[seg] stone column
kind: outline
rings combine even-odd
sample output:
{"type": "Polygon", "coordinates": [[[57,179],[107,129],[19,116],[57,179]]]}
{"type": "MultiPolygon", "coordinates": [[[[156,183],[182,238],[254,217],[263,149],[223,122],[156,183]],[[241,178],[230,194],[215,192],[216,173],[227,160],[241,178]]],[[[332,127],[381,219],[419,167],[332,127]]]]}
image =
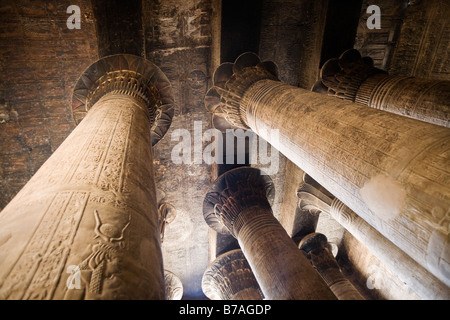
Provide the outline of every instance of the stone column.
{"type": "Polygon", "coordinates": [[[301,240],[299,247],[307,256],[310,260],[312,264],[330,288],[331,290],[339,300],[365,300],[359,292],[342,273],[338,264],[330,250],[328,248],[328,241],[325,235],[318,233],[312,233],[301,240]]]}
{"type": "Polygon", "coordinates": [[[214,183],[205,197],[203,212],[205,219],[209,226],[219,233],[230,233],[237,238],[240,246],[260,286],[265,298],[270,300],[285,299],[305,300],[310,299],[336,299],[332,293],[308,261],[300,251],[272,213],[270,201],[273,197],[273,185],[269,176],[262,174],[258,168],[241,167],[229,171],[219,177],[214,183]]]}
{"type": "Polygon", "coordinates": [[[357,103],[362,105],[443,126],[450,127],[450,81],[425,79],[412,77],[390,75],[386,72],[373,66],[373,60],[369,57],[362,58],[359,52],[353,48],[346,51],[338,58],[328,60],[321,69],[320,79],[314,86],[312,90],[314,91],[357,103]]]}
{"type": "Polygon", "coordinates": [[[430,273],[372,227],[338,199],[331,195],[315,181],[305,174],[305,183],[298,190],[297,194],[301,201],[300,203],[301,207],[317,214],[329,214],[369,250],[376,257],[385,265],[402,281],[424,300],[446,300],[450,299],[450,288],[430,273]]]}
{"type": "Polygon", "coordinates": [[[167,202],[160,202],[162,203],[158,203],[158,214],[160,229],[160,235],[161,243],[165,242],[164,241],[165,230],[166,226],[172,222],[175,218],[177,214],[175,207],[171,204],[167,202]]]}
{"type": "Polygon", "coordinates": [[[256,279],[245,257],[240,249],[236,249],[223,254],[219,256],[209,265],[204,274],[202,280],[202,290],[209,299],[214,300],[263,300],[264,297],[256,279]]]}
{"type": "Polygon", "coordinates": [[[165,289],[166,295],[166,300],[181,300],[181,299],[183,295],[183,286],[181,281],[173,272],[166,270],[164,270],[165,289]]]}
{"type": "Polygon", "coordinates": [[[89,67],[83,74],[75,87],[72,106],[74,116],[79,124],[68,137],[0,214],[0,299],[164,299],[164,277],[160,244],[160,236],[153,169],[151,142],[151,133],[155,129],[162,114],[169,115],[173,100],[170,94],[170,84],[162,72],[153,64],[141,58],[128,55],[119,55],[103,58],[89,67]]]}
{"type": "Polygon", "coordinates": [[[441,280],[450,283],[449,221],[450,191],[450,175],[447,169],[450,162],[450,129],[319,94],[285,84],[277,80],[277,72],[274,63],[260,61],[254,54],[247,53],[240,56],[234,64],[222,64],[215,72],[214,85],[205,97],[205,105],[213,114],[213,123],[218,129],[235,128],[249,128],[267,141],[396,245],[441,280]]]}

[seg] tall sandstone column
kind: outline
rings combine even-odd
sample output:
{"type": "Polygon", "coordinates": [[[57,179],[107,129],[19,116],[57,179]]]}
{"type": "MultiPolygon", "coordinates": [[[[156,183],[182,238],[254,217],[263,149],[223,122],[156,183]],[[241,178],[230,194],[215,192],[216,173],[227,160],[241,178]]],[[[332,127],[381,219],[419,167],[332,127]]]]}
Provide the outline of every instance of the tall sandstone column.
{"type": "Polygon", "coordinates": [[[386,266],[403,282],[419,296],[423,299],[428,300],[442,299],[446,300],[450,299],[450,288],[433,275],[377,231],[343,203],[328,192],[308,175],[304,175],[304,182],[298,190],[297,195],[301,200],[299,204],[303,210],[308,210],[313,214],[328,214],[336,220],[386,266]]]}
{"type": "Polygon", "coordinates": [[[312,233],[303,238],[299,244],[299,248],[304,252],[310,260],[312,264],[339,300],[365,300],[359,292],[343,274],[337,262],[328,247],[328,240],[326,236],[320,233],[312,233]]]}
{"type": "Polygon", "coordinates": [[[202,289],[206,296],[213,300],[263,300],[264,297],[256,279],[241,249],[236,249],[225,253],[219,256],[209,265],[204,274],[202,280],[202,289]]]}
{"type": "Polygon", "coordinates": [[[172,102],[170,84],[162,72],[153,64],[141,58],[129,55],[117,55],[103,58],[92,65],[83,74],[75,87],[72,106],[74,117],[78,125],[69,136],[0,214],[0,299],[165,299],[164,281],[152,157],[152,137],[156,143],[161,133],[166,131],[171,119],[172,102]]]}
{"type": "Polygon", "coordinates": [[[313,91],[357,103],[366,106],[386,111],[450,128],[450,81],[425,79],[420,78],[390,75],[386,72],[373,66],[373,60],[369,57],[361,57],[360,53],[354,49],[346,50],[339,58],[329,59],[321,68],[320,79],[313,87],[313,91]]]}
{"type": "Polygon", "coordinates": [[[273,215],[269,201],[273,196],[273,185],[269,176],[261,174],[260,169],[245,167],[241,167],[229,171],[220,176],[211,187],[204,200],[203,211],[205,220],[211,228],[220,233],[230,233],[236,237],[243,252],[260,286],[265,298],[269,300],[279,300],[336,299],[331,291],[298,248],[278,221],[273,215]]]}
{"type": "Polygon", "coordinates": [[[213,123],[218,129],[235,128],[251,129],[275,147],[289,159],[354,211],[368,223],[443,282],[450,284],[450,251],[449,240],[450,174],[447,167],[450,162],[450,129],[360,105],[348,101],[337,99],[285,84],[277,80],[277,67],[272,62],[261,62],[255,54],[247,53],[240,56],[235,62],[222,64],[214,73],[214,85],[205,96],[205,105],[213,114],[213,123]]]}
{"type": "Polygon", "coordinates": [[[166,299],[169,300],[181,300],[183,295],[183,286],[181,280],[172,272],[168,270],[164,270],[165,289],[166,295],[166,299]]]}

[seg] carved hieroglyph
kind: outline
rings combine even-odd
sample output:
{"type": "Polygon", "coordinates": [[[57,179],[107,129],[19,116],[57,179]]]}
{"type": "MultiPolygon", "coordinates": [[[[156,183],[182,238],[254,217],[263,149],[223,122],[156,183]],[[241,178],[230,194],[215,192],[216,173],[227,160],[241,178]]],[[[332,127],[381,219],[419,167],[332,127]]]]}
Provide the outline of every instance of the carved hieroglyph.
{"type": "MultiPolygon", "coordinates": [[[[0,299],[164,299],[164,280],[160,242],[160,231],[157,211],[151,145],[151,119],[148,105],[144,99],[133,95],[117,86],[115,90],[107,91],[92,104],[84,118],[69,136],[0,214],[0,299]]],[[[157,66],[149,65],[147,71],[155,70],[150,77],[158,71],[157,66]]],[[[161,97],[159,91],[151,89],[157,97],[161,97]]],[[[149,101],[156,107],[158,101],[149,101]]],[[[103,64],[106,60],[101,60],[96,64],[103,64]]]]}
{"type": "MultiPolygon", "coordinates": [[[[259,60],[254,59],[242,66],[241,61],[250,61],[243,54],[232,67],[233,73],[222,73],[220,79],[205,98],[205,106],[219,119],[213,122],[221,128],[226,127],[228,113],[234,115],[232,119],[237,119],[271,144],[289,159],[312,177],[391,241],[437,277],[448,283],[450,278],[450,252],[449,248],[450,214],[450,175],[448,171],[450,140],[450,129],[413,119],[312,92],[273,80],[273,72],[265,71],[270,74],[266,80],[259,77],[264,66],[259,60]],[[278,140],[273,139],[272,130],[279,130],[278,140]],[[245,87],[232,84],[246,82],[245,87]]],[[[229,126],[236,125],[231,121],[229,126]]]]}
{"type": "Polygon", "coordinates": [[[166,297],[167,300],[181,300],[183,295],[183,286],[181,280],[172,272],[168,270],[164,270],[165,287],[166,297]]]}

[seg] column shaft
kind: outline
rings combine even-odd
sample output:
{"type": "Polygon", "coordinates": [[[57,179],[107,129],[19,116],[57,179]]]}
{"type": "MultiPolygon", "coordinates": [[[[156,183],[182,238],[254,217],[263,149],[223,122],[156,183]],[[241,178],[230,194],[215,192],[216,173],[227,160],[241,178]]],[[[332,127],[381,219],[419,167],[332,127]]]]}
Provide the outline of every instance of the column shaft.
{"type": "Polygon", "coordinates": [[[330,215],[338,222],[360,242],[393,273],[419,296],[423,299],[433,300],[438,299],[443,299],[448,300],[450,297],[450,288],[447,286],[395,245],[376,230],[338,199],[331,194],[306,174],[303,178],[304,182],[297,191],[297,195],[301,200],[299,206],[314,212],[321,212],[320,215],[325,214],[330,215]]]}
{"type": "Polygon", "coordinates": [[[342,273],[333,256],[329,250],[326,248],[319,252],[315,252],[311,253],[311,259],[312,263],[316,269],[320,274],[331,290],[336,296],[340,300],[365,300],[352,284],[342,273]]]}
{"type": "Polygon", "coordinates": [[[365,246],[402,281],[410,287],[417,295],[426,300],[450,300],[450,288],[443,283],[417,263],[391,242],[383,236],[366,222],[336,198],[332,201],[329,213],[336,220],[359,241],[365,246]]]}
{"type": "Polygon", "coordinates": [[[298,249],[287,233],[273,215],[270,209],[266,207],[253,206],[241,212],[234,226],[235,234],[244,253],[266,298],[271,300],[286,299],[304,300],[311,299],[335,299],[334,296],[308,261],[298,249]]]}
{"type": "Polygon", "coordinates": [[[271,80],[260,80],[249,87],[241,100],[240,110],[246,110],[245,115],[241,114],[246,124],[255,132],[266,140],[379,231],[445,283],[450,283],[449,221],[448,212],[450,205],[450,175],[446,169],[450,160],[450,130],[442,127],[321,95],[271,80]],[[279,134],[274,136],[276,130],[279,134]]]}
{"type": "MultiPolygon", "coordinates": [[[[361,295],[355,288],[352,284],[342,273],[338,268],[329,268],[322,270],[316,266],[319,264],[314,259],[321,259],[313,256],[312,261],[319,271],[319,272],[324,280],[339,300],[365,300],[361,295]]],[[[331,253],[327,250],[323,250],[323,255],[331,255],[331,253]]],[[[331,256],[332,260],[334,258],[331,256]]]]}
{"type": "Polygon", "coordinates": [[[427,122],[446,127],[450,127],[450,81],[434,80],[410,77],[392,76],[381,74],[368,78],[360,87],[355,98],[355,102],[359,104],[427,122]]]}
{"type": "Polygon", "coordinates": [[[104,96],[90,109],[85,118],[0,214],[0,298],[7,299],[164,299],[164,279],[156,202],[148,109],[144,102],[128,95],[111,93],[104,96]]]}

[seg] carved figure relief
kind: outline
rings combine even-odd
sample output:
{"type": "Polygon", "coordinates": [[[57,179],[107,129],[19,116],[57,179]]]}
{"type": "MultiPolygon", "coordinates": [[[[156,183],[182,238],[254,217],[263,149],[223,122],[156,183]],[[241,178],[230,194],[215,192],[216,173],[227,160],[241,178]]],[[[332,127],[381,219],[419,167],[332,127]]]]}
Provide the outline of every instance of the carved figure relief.
{"type": "MultiPolygon", "coordinates": [[[[96,243],[92,247],[92,251],[90,255],[78,265],[81,273],[81,277],[85,288],[82,288],[85,298],[90,294],[102,294],[103,283],[105,278],[112,280],[116,277],[116,273],[120,267],[114,264],[118,264],[116,257],[120,254],[119,251],[125,248],[124,234],[131,221],[131,214],[125,219],[109,214],[102,217],[98,210],[94,210],[95,226],[94,230],[96,243]]],[[[66,293],[66,298],[72,295],[70,290],[66,293]]]]}

